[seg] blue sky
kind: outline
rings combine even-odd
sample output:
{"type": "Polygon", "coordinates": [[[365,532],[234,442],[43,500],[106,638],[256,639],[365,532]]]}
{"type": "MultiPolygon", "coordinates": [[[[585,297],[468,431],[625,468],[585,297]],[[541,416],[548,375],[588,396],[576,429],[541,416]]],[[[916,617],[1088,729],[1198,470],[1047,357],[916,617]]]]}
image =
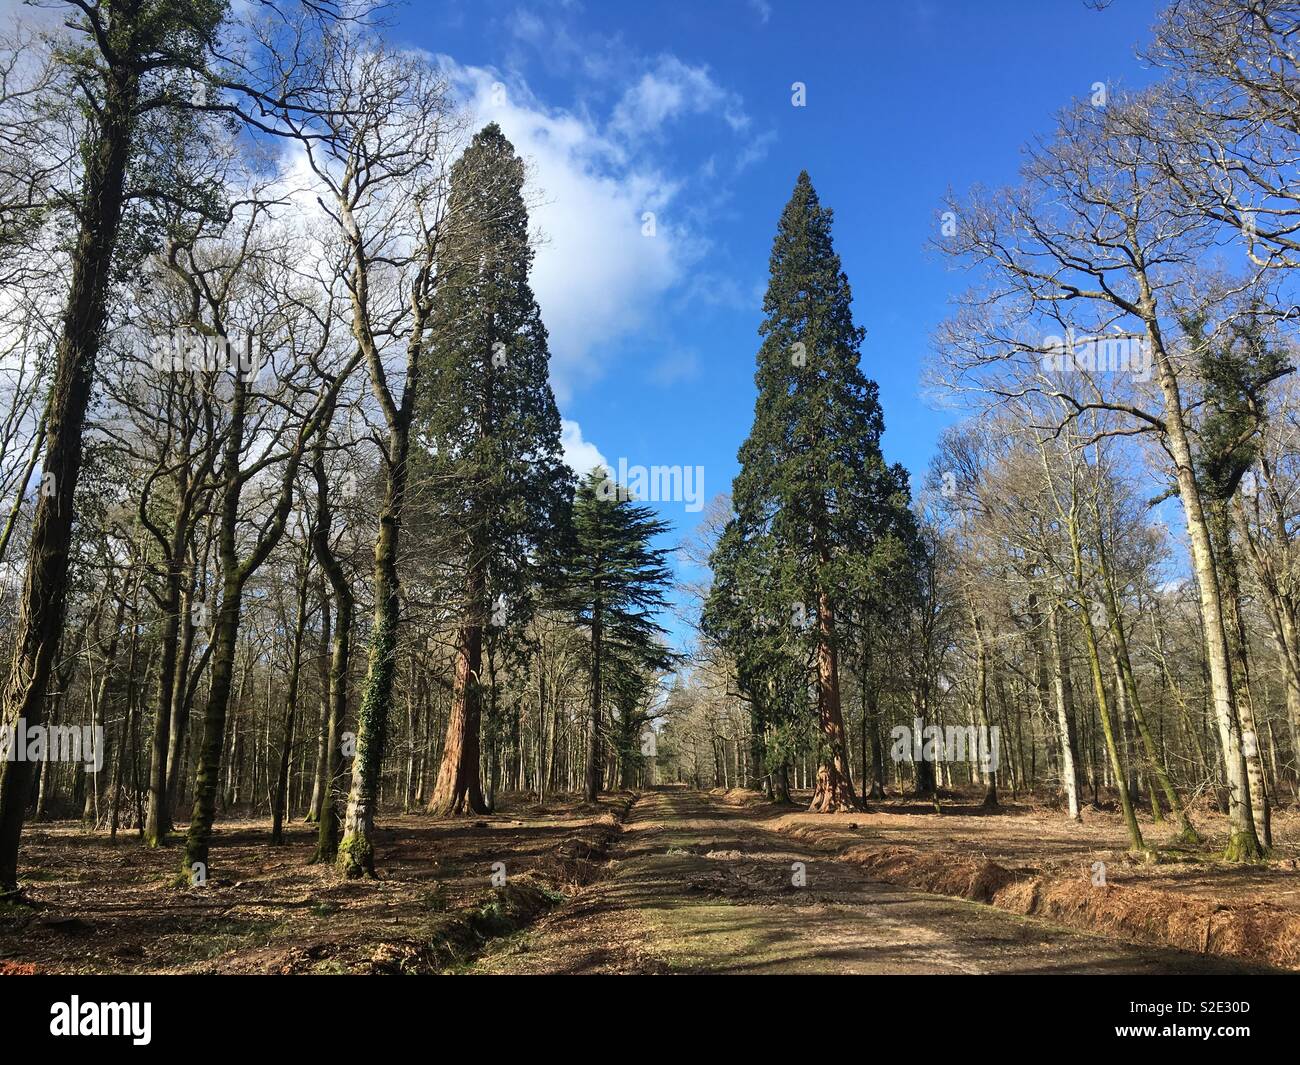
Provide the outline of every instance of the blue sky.
{"type": "MultiPolygon", "coordinates": [[[[542,235],[534,284],[552,337],[553,374],[572,454],[630,463],[703,465],[706,497],[729,490],[753,410],[753,372],[762,293],[775,223],[800,170],[807,168],[824,204],[835,208],[837,246],[855,294],[855,318],[867,331],[862,368],[881,386],[887,459],[904,462],[919,482],[949,414],[930,407],[919,389],[930,334],[965,281],[926,251],[945,192],[1014,181],[1023,142],[1051,128],[1054,112],[1098,83],[1133,86],[1149,79],[1137,54],[1160,5],[1152,0],[1123,0],[1100,12],[1080,0],[898,0],[892,3],[731,0],[625,3],[454,0],[403,9],[394,30],[399,40],[440,55],[476,123],[495,118],[533,167],[534,219],[542,235]],[[806,107],[791,106],[793,82],[806,85],[806,107]],[[644,212],[654,212],[654,236],[642,235],[644,212]]],[[[679,502],[658,507],[684,533],[699,520],[679,502]]]]}

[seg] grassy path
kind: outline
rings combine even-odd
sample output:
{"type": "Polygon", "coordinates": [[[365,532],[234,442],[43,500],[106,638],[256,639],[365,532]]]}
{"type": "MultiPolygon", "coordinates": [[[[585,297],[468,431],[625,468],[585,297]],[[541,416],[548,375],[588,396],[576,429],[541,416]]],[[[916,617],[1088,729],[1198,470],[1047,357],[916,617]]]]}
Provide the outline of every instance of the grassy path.
{"type": "Polygon", "coordinates": [[[484,973],[955,973],[1232,973],[1252,971],[1249,967],[1222,959],[1128,944],[1072,932],[985,906],[867,881],[858,868],[832,860],[764,826],[777,812],[764,807],[736,807],[701,792],[665,789],[641,795],[613,852],[612,872],[533,928],[482,958],[472,971],[484,973]],[[805,884],[794,884],[800,864],[805,884]]]}

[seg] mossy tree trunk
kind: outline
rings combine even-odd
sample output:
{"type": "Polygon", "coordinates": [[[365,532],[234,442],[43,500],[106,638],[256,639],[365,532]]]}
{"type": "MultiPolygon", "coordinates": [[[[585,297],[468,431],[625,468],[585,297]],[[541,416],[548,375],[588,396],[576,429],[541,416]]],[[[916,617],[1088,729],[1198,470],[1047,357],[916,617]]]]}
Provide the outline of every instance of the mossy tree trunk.
{"type": "MultiPolygon", "coordinates": [[[[204,729],[195,781],[194,805],[180,874],[187,884],[198,875],[209,876],[209,851],[220,786],[220,774],[237,648],[243,589],[282,539],[292,507],[295,486],[306,448],[330,422],[339,391],[359,361],[358,353],[329,381],[311,412],[295,430],[284,459],[277,496],[270,517],[246,556],[240,559],[239,508],[244,484],[265,469],[266,459],[241,469],[241,458],[245,445],[249,385],[244,372],[234,373],[227,435],[223,449],[218,545],[223,587],[212,642],[212,673],[203,717],[204,729]]],[[[237,790],[239,780],[238,756],[232,757],[233,782],[237,790]]]]}
{"type": "Polygon", "coordinates": [[[1155,313],[1155,299],[1144,271],[1136,272],[1141,297],[1137,308],[1146,326],[1146,335],[1155,360],[1157,381],[1163,397],[1165,436],[1174,465],[1187,528],[1205,632],[1206,653],[1212,699],[1220,740],[1228,789],[1230,836],[1224,857],[1231,861],[1253,861],[1263,857],[1263,848],[1255,828],[1245,758],[1229,660],[1228,637],[1216,563],[1185,416],[1179,383],[1155,313]]]}
{"type": "Polygon", "coordinates": [[[367,675],[357,722],[356,745],[349,796],[337,861],[344,873],[351,877],[374,876],[373,828],[379,780],[392,704],[392,691],[396,670],[400,606],[397,562],[400,527],[404,499],[410,415],[390,428],[388,476],[374,555],[374,617],[368,653],[367,675]]]}
{"type": "Polygon", "coordinates": [[[1122,814],[1130,839],[1130,851],[1137,853],[1146,851],[1127,783],[1125,771],[1120,754],[1103,671],[1101,656],[1089,603],[1085,593],[1086,584],[1083,565],[1083,553],[1077,514],[1077,497],[1072,489],[1071,505],[1066,523],[1071,550],[1075,591],[1077,596],[1076,615],[1081,634],[1084,638],[1093,685],[1093,690],[1115,788],[1119,797],[1122,814]]]}
{"type": "MultiPolygon", "coordinates": [[[[92,120],[94,128],[86,143],[85,168],[78,209],[79,225],[71,259],[71,280],[56,344],[42,462],[42,491],[38,493],[29,541],[28,561],[14,634],[14,655],[4,696],[3,723],[12,726],[22,718],[29,729],[41,724],[55,653],[63,633],[75,491],[82,462],[85,422],[106,313],[106,296],[122,218],[126,172],[131,150],[133,121],[139,93],[139,77],[134,65],[113,63],[103,73],[107,92],[92,120]]],[[[19,844],[35,766],[31,761],[8,758],[0,763],[0,894],[16,892],[19,844]]],[[[114,11],[112,25],[124,44],[134,36],[125,34],[114,11]]]]}
{"type": "Polygon", "coordinates": [[[317,513],[313,531],[313,551],[330,584],[335,604],[335,614],[327,684],[328,707],[324,732],[325,754],[318,819],[318,842],[313,862],[333,863],[337,858],[341,821],[336,789],[342,770],[341,732],[346,713],[350,639],[354,609],[354,596],[346,574],[331,545],[331,510],[329,505],[328,484],[321,449],[316,449],[313,470],[317,491],[317,513]]]}
{"type": "MultiPolygon", "coordinates": [[[[1156,782],[1179,826],[1179,840],[1189,844],[1200,843],[1200,838],[1173,786],[1148,723],[1132,665],[1127,637],[1104,533],[1100,528],[1100,513],[1096,555],[1110,634],[1112,639],[1117,677],[1142,746],[1149,774],[1156,782]]],[[[1136,766],[1130,766],[1131,776],[1136,779],[1136,766]]]]}

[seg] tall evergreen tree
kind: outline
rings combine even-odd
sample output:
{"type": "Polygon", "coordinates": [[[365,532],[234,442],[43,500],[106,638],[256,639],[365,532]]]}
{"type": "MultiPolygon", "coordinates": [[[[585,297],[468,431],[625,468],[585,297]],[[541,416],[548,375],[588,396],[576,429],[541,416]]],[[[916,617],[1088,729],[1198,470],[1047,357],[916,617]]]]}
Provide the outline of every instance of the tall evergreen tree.
{"type": "Polygon", "coordinates": [[[479,132],[453,169],[451,210],[462,219],[442,256],[444,271],[433,313],[433,363],[422,413],[424,437],[430,449],[433,526],[441,531],[443,553],[458,575],[456,648],[452,703],[441,766],[428,809],[443,814],[487,811],[479,776],[483,641],[486,626],[520,625],[525,620],[557,533],[564,528],[572,490],[571,474],[560,457],[560,419],[549,380],[548,336],[528,280],[533,254],[523,193],[524,164],[495,122],[479,132]]]}
{"type": "Polygon", "coordinates": [[[756,373],[757,394],[753,427],[739,454],[741,471],[733,483],[734,518],[726,537],[734,566],[751,553],[766,557],[759,574],[751,564],[748,585],[763,584],[767,618],[803,634],[815,677],[816,709],[822,749],[811,810],[830,811],[856,808],[840,694],[837,619],[860,595],[858,590],[873,581],[872,560],[876,545],[908,524],[906,473],[885,463],[879,446],[884,424],[876,386],[858,368],[863,331],[852,322],[850,287],[831,240],[832,211],[821,206],[807,173],[802,172],[781,217],[772,251],[756,373]]]}
{"type": "Polygon", "coordinates": [[[604,746],[602,732],[603,705],[608,695],[626,687],[627,678],[649,670],[670,668],[674,658],[663,643],[665,632],[654,619],[656,612],[667,604],[664,595],[671,576],[665,564],[667,549],[651,547],[652,540],[668,530],[668,524],[655,518],[649,508],[634,504],[625,488],[616,484],[604,470],[592,469],[578,489],[573,509],[573,544],[566,570],[567,597],[572,615],[590,631],[588,753],[585,793],[587,801],[595,802],[603,785],[604,746]]]}

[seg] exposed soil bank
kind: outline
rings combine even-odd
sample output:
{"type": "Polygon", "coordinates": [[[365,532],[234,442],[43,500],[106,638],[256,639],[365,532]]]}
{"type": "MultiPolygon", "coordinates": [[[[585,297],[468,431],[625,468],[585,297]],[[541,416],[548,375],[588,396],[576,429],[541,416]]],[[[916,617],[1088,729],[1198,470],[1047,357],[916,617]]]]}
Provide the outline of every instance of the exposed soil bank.
{"type": "MultiPolygon", "coordinates": [[[[1111,839],[1106,815],[1093,811],[1092,830],[1071,847],[1055,835],[1079,826],[1049,826],[1037,811],[980,816],[957,807],[939,816],[929,815],[931,833],[946,832],[949,846],[927,839],[927,847],[862,842],[863,838],[887,839],[898,826],[887,805],[870,813],[827,818],[787,813],[775,822],[776,829],[859,867],[872,880],[980,902],[1024,916],[1042,917],[1069,927],[1175,949],[1246,960],[1280,968],[1300,969],[1300,909],[1295,908],[1297,880],[1291,842],[1281,842],[1271,863],[1244,868],[1215,861],[1212,851],[1196,855],[1168,851],[1160,862],[1146,865],[1123,853],[1120,838],[1111,839]],[[1031,858],[1019,836],[1039,834],[1041,853],[1032,865],[1015,865],[1017,858],[1031,858]],[[1003,836],[996,821],[1016,818],[1019,823],[1003,836]],[[1105,885],[1094,883],[1098,862],[1105,864],[1105,885]],[[999,860],[999,850],[1009,855],[1008,861],[999,860]]],[[[897,804],[907,822],[918,820],[915,805],[897,804]]],[[[753,793],[727,795],[726,801],[752,805],[753,793]]],[[[1295,831],[1292,814],[1279,837],[1295,831]]]]}

